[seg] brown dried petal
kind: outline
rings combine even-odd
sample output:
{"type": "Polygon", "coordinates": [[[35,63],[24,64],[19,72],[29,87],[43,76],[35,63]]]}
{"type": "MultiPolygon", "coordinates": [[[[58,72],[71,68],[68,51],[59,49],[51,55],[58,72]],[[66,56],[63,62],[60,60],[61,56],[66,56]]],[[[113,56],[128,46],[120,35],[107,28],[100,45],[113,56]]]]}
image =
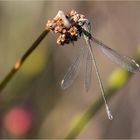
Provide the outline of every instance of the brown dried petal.
{"type": "Polygon", "coordinates": [[[56,33],[60,32],[58,33],[62,32],[62,28],[63,30],[62,26],[56,26],[54,30],[56,33]]]}
{"type": "Polygon", "coordinates": [[[85,15],[80,14],[80,18],[84,19],[85,17],[85,15]]]}
{"type": "Polygon", "coordinates": [[[70,15],[71,16],[73,16],[77,14],[78,13],[74,10],[71,10],[70,15]]]}
{"type": "Polygon", "coordinates": [[[77,29],[74,25],[74,27],[70,28],[69,32],[73,37],[73,35],[77,35],[77,29]]]}
{"type": "Polygon", "coordinates": [[[64,28],[62,30],[63,35],[64,34],[68,31],[64,28]]]}

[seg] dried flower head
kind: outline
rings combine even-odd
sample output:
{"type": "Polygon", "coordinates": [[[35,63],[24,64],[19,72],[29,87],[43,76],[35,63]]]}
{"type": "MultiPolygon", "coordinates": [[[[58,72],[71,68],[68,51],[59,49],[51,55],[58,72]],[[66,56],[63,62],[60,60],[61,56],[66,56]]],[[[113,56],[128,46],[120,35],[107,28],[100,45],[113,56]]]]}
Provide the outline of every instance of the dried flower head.
{"type": "Polygon", "coordinates": [[[85,16],[76,12],[77,11],[74,10],[70,11],[70,12],[66,14],[65,15],[63,11],[59,11],[57,15],[53,19],[49,19],[46,25],[46,29],[47,28],[56,33],[59,33],[60,34],[58,38],[57,39],[57,44],[61,45],[68,44],[71,42],[76,41],[81,37],[82,32],[82,28],[81,28],[84,23],[83,22],[85,18],[85,16]]]}

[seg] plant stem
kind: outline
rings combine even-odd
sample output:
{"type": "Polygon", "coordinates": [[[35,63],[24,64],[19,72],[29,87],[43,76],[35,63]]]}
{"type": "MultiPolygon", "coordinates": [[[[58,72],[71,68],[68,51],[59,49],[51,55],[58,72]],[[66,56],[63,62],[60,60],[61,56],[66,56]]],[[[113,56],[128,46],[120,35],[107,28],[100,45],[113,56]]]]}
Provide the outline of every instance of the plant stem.
{"type": "MultiPolygon", "coordinates": [[[[104,104],[104,99],[103,101],[102,96],[101,96],[95,101],[94,102],[86,112],[82,115],[81,116],[74,125],[68,132],[68,133],[65,137],[65,139],[74,139],[78,136],[88,123],[96,114],[104,104]]],[[[115,89],[110,87],[108,87],[108,89],[106,91],[106,99],[108,100],[114,95],[116,94],[114,93],[118,93],[117,92],[121,87],[115,89]]],[[[127,81],[128,83],[128,81],[132,75],[130,72],[126,72],[128,73],[128,77],[127,81]]],[[[121,86],[123,86],[127,83],[124,83],[125,84],[121,86]]]]}
{"type": "Polygon", "coordinates": [[[40,35],[29,48],[22,57],[18,60],[10,71],[5,77],[0,84],[0,92],[5,88],[8,83],[13,77],[16,73],[21,67],[24,62],[37,47],[40,43],[45,37],[49,32],[48,28],[47,30],[46,28],[40,35]]]}

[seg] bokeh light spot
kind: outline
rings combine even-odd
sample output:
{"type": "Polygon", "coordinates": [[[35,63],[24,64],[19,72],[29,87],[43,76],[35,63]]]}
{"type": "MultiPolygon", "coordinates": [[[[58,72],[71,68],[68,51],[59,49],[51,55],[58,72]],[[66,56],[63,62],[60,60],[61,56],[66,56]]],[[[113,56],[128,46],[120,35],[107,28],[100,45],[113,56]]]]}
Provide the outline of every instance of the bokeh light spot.
{"type": "Polygon", "coordinates": [[[32,121],[31,117],[31,113],[22,107],[14,107],[5,114],[3,122],[4,123],[4,127],[11,135],[16,136],[20,136],[24,135],[28,132],[31,127],[32,121]]]}
{"type": "Polygon", "coordinates": [[[128,78],[128,71],[125,70],[121,68],[114,70],[110,76],[109,77],[108,82],[108,86],[111,88],[115,89],[119,88],[124,85],[126,81],[128,78]]]}

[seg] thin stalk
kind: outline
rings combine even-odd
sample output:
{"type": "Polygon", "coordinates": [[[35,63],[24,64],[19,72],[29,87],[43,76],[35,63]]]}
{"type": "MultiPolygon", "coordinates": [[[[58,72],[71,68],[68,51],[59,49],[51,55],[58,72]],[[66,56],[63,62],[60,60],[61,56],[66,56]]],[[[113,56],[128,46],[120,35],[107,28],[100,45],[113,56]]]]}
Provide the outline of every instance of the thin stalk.
{"type": "Polygon", "coordinates": [[[48,28],[47,30],[46,28],[40,35],[29,48],[19,60],[18,60],[10,71],[5,77],[0,84],[0,92],[4,89],[10,80],[11,80],[21,67],[22,65],[25,61],[30,55],[37,47],[40,43],[45,37],[49,32],[48,28]]]}
{"type": "MultiPolygon", "coordinates": [[[[95,101],[94,102],[87,111],[85,111],[74,125],[71,129],[69,129],[67,134],[64,139],[76,139],[78,136],[82,131],[88,124],[91,119],[93,119],[93,118],[101,108],[104,104],[104,99],[103,101],[102,96],[101,96],[95,101]]],[[[108,89],[106,91],[106,98],[109,102],[109,98],[110,100],[117,92],[121,88],[126,84],[131,77],[132,75],[132,73],[126,71],[126,72],[128,75],[128,79],[126,81],[121,87],[117,88],[108,87],[108,89]]],[[[75,118],[76,117],[72,118],[75,119],[75,118]]]]}

